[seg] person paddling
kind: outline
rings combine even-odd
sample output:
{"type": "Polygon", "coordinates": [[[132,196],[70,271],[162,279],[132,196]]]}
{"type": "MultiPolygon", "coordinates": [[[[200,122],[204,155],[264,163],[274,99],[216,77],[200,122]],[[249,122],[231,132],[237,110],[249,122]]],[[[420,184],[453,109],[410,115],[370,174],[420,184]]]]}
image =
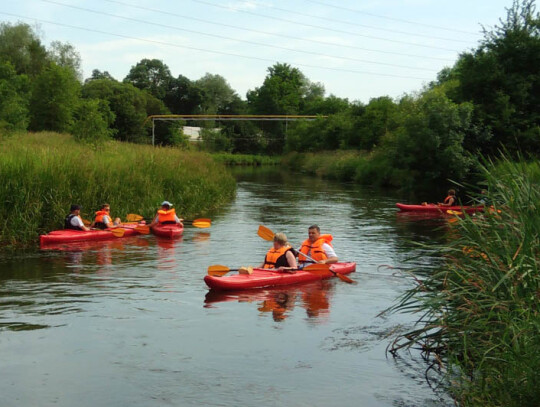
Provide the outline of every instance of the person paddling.
{"type": "Polygon", "coordinates": [[[80,215],[81,206],[76,204],[72,204],[70,208],[70,214],[66,216],[64,223],[64,229],[87,231],[91,229],[85,226],[80,215]]]}
{"type": "Polygon", "coordinates": [[[278,269],[281,271],[286,271],[294,269],[297,269],[297,264],[294,252],[294,250],[288,242],[287,237],[284,233],[275,233],[273,240],[273,246],[269,249],[261,266],[262,268],[269,269],[278,269]]]}
{"type": "Polygon", "coordinates": [[[95,218],[90,227],[96,228],[104,230],[108,228],[115,228],[121,225],[121,219],[116,217],[113,222],[110,213],[110,205],[106,203],[101,206],[100,210],[95,213],[95,218]]]}
{"type": "Polygon", "coordinates": [[[308,228],[308,238],[302,244],[299,250],[298,257],[300,264],[304,265],[307,263],[312,263],[314,259],[318,264],[332,264],[338,262],[338,258],[331,244],[333,239],[332,235],[328,234],[321,235],[319,225],[313,225],[308,228]],[[308,259],[305,255],[309,256],[312,259],[308,259]]]}
{"type": "Polygon", "coordinates": [[[149,226],[152,227],[158,224],[178,224],[183,226],[182,219],[178,218],[175,212],[175,209],[172,208],[173,204],[167,201],[163,201],[161,205],[161,209],[157,211],[156,216],[149,226]]]}
{"type": "Polygon", "coordinates": [[[445,198],[443,203],[438,203],[439,206],[445,206],[449,207],[450,206],[454,206],[458,205],[456,194],[456,192],[454,189],[450,189],[449,188],[447,197],[445,198]]]}

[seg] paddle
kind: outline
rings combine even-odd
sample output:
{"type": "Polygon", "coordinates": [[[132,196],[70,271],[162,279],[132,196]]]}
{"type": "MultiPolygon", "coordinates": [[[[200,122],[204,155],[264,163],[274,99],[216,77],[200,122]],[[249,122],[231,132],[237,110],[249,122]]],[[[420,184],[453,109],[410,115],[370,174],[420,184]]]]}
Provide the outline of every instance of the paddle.
{"type": "MultiPolygon", "coordinates": [[[[233,269],[223,265],[213,265],[208,267],[208,275],[221,277],[231,271],[246,271],[248,272],[243,274],[249,274],[253,271],[253,267],[244,267],[233,269]]],[[[312,272],[320,274],[324,274],[331,270],[329,269],[329,265],[325,264],[314,264],[307,266],[303,269],[291,269],[281,270],[284,272],[295,271],[300,270],[312,272]]],[[[264,269],[270,271],[281,271],[277,269],[264,269]]]]}
{"type": "MultiPolygon", "coordinates": [[[[333,270],[326,264],[320,264],[312,258],[307,255],[302,253],[302,255],[315,263],[314,266],[319,265],[328,266],[327,271],[331,272],[341,280],[350,284],[355,281],[346,276],[342,274],[338,273],[333,270]]],[[[265,240],[269,241],[273,241],[274,235],[272,230],[262,225],[259,224],[258,235],[265,240]]],[[[312,266],[307,266],[302,270],[308,271],[312,271],[308,269],[312,266]]]]}
{"type": "Polygon", "coordinates": [[[119,238],[123,237],[125,233],[125,229],[123,228],[116,228],[112,229],[105,229],[108,230],[116,237],[120,237],[119,238]]]}
{"type": "MultiPolygon", "coordinates": [[[[211,219],[207,218],[197,218],[199,219],[191,220],[185,220],[182,222],[187,223],[191,223],[194,227],[201,228],[209,228],[211,225],[211,219]]],[[[137,222],[145,219],[144,218],[144,217],[140,215],[136,214],[128,214],[126,217],[127,220],[131,222],[137,222]]]]}

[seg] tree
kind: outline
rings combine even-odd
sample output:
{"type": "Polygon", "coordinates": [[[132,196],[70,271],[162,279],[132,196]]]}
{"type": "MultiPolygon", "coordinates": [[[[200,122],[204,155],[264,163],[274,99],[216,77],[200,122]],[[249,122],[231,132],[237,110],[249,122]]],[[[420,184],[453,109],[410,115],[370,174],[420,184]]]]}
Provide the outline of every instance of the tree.
{"type": "Polygon", "coordinates": [[[148,140],[145,130],[142,125],[147,116],[146,108],[147,106],[147,100],[142,91],[130,84],[108,79],[98,79],[85,83],[81,92],[84,99],[101,99],[107,101],[111,110],[115,116],[114,122],[112,127],[117,131],[115,138],[121,141],[140,142],[147,142],[148,140]]]}
{"type": "Polygon", "coordinates": [[[81,142],[92,145],[96,149],[100,148],[104,142],[111,139],[114,135],[117,132],[109,126],[114,122],[115,115],[110,111],[107,101],[96,99],[82,99],[79,103],[75,111],[74,117],[75,119],[71,131],[75,139],[81,142]]]}
{"type": "Polygon", "coordinates": [[[100,79],[106,79],[116,81],[109,73],[108,71],[101,72],[100,70],[96,69],[95,68],[92,72],[92,73],[91,77],[86,79],[85,82],[86,83],[93,80],[100,79]]]}
{"type": "Polygon", "coordinates": [[[30,129],[34,131],[40,131],[44,130],[62,132],[66,132],[70,130],[73,123],[73,115],[80,97],[80,85],[73,71],[69,68],[61,67],[51,62],[47,68],[35,78],[32,87],[32,93],[30,101],[30,129]]]}
{"type": "Polygon", "coordinates": [[[179,74],[178,78],[171,79],[164,98],[164,101],[166,105],[173,114],[196,114],[200,112],[203,99],[203,93],[199,86],[198,86],[187,78],[179,74]]]}
{"type": "Polygon", "coordinates": [[[58,65],[58,66],[68,68],[72,70],[79,81],[82,81],[81,59],[80,55],[72,45],[68,43],[63,43],[59,41],[52,41],[49,51],[49,55],[50,59],[58,65]]]}
{"type": "Polygon", "coordinates": [[[15,25],[7,23],[0,23],[0,61],[11,63],[17,74],[26,74],[30,76],[38,75],[48,64],[48,55],[39,38],[28,24],[19,23],[15,25]]]}
{"type": "Polygon", "coordinates": [[[28,105],[29,101],[29,83],[27,75],[17,75],[13,67],[10,63],[0,63],[0,130],[12,131],[19,130],[26,130],[29,119],[28,105]]]}
{"type": "Polygon", "coordinates": [[[223,76],[206,73],[205,75],[196,81],[195,84],[202,92],[203,97],[201,105],[201,113],[206,114],[221,114],[237,95],[235,91],[230,86],[223,76]]]}
{"type": "Polygon", "coordinates": [[[540,140],[537,136],[540,131],[540,49],[540,15],[536,13],[534,0],[514,1],[512,7],[508,9],[506,21],[500,20],[500,24],[491,31],[484,30],[484,39],[479,48],[471,52],[462,54],[451,72],[445,72],[440,77],[441,81],[457,80],[459,84],[450,95],[457,103],[469,101],[475,104],[474,121],[476,132],[471,138],[478,141],[469,144],[469,148],[486,153],[495,153],[503,146],[510,152],[520,150],[538,155],[540,151],[540,140]],[[491,136],[487,142],[486,132],[491,136]]]}
{"type": "Polygon", "coordinates": [[[141,90],[145,90],[158,99],[163,100],[169,88],[172,77],[169,68],[161,60],[153,59],[143,59],[129,70],[130,71],[123,82],[130,83],[141,90]]]}

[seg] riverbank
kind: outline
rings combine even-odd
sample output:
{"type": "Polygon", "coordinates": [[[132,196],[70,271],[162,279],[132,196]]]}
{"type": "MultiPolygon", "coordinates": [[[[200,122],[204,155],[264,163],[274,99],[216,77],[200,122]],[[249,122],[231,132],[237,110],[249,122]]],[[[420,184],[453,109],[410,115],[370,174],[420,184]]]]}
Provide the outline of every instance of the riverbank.
{"type": "Polygon", "coordinates": [[[230,201],[235,193],[235,180],[224,169],[223,165],[214,161],[208,154],[117,142],[106,142],[101,149],[94,150],[73,140],[72,136],[50,132],[24,133],[9,136],[0,136],[0,175],[2,179],[0,186],[0,239],[0,246],[28,246],[36,243],[40,234],[63,227],[63,220],[73,202],[82,205],[82,217],[90,219],[102,203],[110,203],[113,216],[124,218],[127,213],[137,213],[150,218],[164,199],[174,203],[177,213],[186,218],[203,215],[208,211],[230,201]]]}
{"type": "Polygon", "coordinates": [[[487,181],[487,202],[493,204],[493,209],[479,216],[466,217],[454,223],[448,243],[439,249],[446,260],[442,268],[435,268],[428,277],[404,295],[395,310],[422,315],[414,330],[406,333],[393,345],[392,352],[398,352],[401,348],[413,347],[422,349],[427,359],[446,374],[449,389],[460,405],[475,406],[502,406],[511,407],[536,406],[540,397],[539,350],[540,346],[540,222],[540,166],[538,162],[512,162],[503,159],[500,163],[483,168],[483,175],[487,181]]]}

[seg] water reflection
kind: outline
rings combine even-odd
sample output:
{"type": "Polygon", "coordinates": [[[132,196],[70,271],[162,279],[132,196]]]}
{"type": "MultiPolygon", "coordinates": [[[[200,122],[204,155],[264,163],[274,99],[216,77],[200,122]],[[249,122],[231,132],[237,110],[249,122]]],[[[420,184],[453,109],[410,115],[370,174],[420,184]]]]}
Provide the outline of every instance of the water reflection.
{"type": "Polygon", "coordinates": [[[211,290],[206,294],[204,302],[204,307],[218,307],[219,303],[228,302],[249,303],[263,315],[271,315],[272,319],[277,322],[281,322],[292,315],[293,311],[297,305],[302,308],[309,319],[318,320],[319,323],[324,322],[330,311],[330,304],[332,293],[334,289],[335,282],[326,280],[283,287],[277,287],[261,289],[228,291],[224,292],[211,290]]]}

